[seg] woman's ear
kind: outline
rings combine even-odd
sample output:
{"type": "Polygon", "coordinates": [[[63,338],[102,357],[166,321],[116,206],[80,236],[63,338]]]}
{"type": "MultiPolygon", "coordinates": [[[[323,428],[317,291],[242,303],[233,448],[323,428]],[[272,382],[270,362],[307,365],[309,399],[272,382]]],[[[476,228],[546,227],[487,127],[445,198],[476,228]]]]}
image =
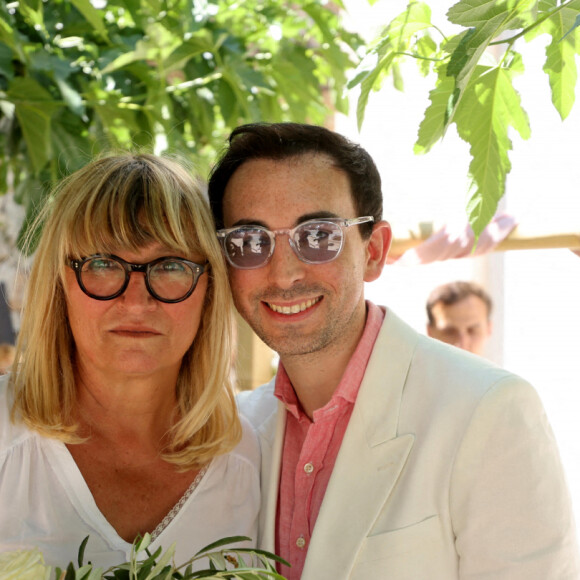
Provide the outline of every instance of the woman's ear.
{"type": "Polygon", "coordinates": [[[364,280],[366,282],[371,282],[377,279],[381,274],[386,261],[392,238],[392,231],[389,223],[385,221],[381,221],[373,225],[373,230],[367,244],[367,259],[364,280]]]}

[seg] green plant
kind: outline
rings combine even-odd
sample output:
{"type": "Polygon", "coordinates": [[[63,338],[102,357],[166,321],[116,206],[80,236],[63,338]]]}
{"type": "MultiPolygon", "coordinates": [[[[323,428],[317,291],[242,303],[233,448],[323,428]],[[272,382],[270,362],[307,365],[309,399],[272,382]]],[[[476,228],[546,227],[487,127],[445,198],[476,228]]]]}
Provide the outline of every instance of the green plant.
{"type": "Polygon", "coordinates": [[[460,137],[469,144],[472,159],[469,169],[472,186],[467,207],[469,220],[477,236],[495,214],[498,203],[505,191],[506,176],[511,170],[509,154],[512,148],[510,132],[515,129],[524,140],[531,136],[530,123],[520,95],[514,85],[514,79],[524,72],[525,51],[522,42],[535,40],[539,37],[549,38],[543,67],[550,84],[553,105],[564,120],[574,106],[577,75],[576,56],[580,51],[580,0],[461,0],[448,8],[447,17],[452,33],[443,32],[444,26],[433,21],[429,3],[411,1],[405,10],[384,27],[383,31],[369,49],[349,87],[360,86],[361,91],[357,109],[358,124],[362,125],[370,92],[379,90],[387,78],[391,78],[395,88],[403,90],[402,64],[410,59],[414,59],[423,75],[433,74],[435,86],[430,93],[430,104],[421,123],[415,153],[426,153],[442,138],[453,123],[460,137]]]}
{"type": "Polygon", "coordinates": [[[158,154],[167,151],[189,157],[203,177],[220,150],[230,129],[244,122],[291,120],[324,123],[333,110],[345,111],[346,72],[358,62],[356,51],[362,44],[360,37],[343,29],[337,3],[321,1],[295,2],[286,0],[52,0],[17,0],[0,3],[0,193],[13,188],[16,199],[28,209],[28,223],[53,183],[77,169],[103,150],[144,148],[158,154]]]}
{"type": "Polygon", "coordinates": [[[288,565],[282,558],[268,552],[253,548],[233,548],[229,544],[250,540],[250,538],[239,536],[224,538],[205,547],[186,562],[178,566],[173,562],[175,545],[164,552],[160,547],[153,554],[148,549],[151,542],[151,536],[146,534],[134,541],[129,561],[106,569],[94,566],[90,563],[84,564],[84,553],[89,537],[85,538],[79,548],[77,567],[71,562],[65,569],[55,568],[53,577],[50,567],[45,566],[42,556],[37,550],[4,554],[0,555],[0,578],[14,580],[87,580],[190,580],[205,578],[209,580],[222,579],[255,580],[284,580],[284,577],[276,572],[275,563],[279,562],[288,565]],[[193,570],[194,564],[207,559],[207,568],[193,570]]]}

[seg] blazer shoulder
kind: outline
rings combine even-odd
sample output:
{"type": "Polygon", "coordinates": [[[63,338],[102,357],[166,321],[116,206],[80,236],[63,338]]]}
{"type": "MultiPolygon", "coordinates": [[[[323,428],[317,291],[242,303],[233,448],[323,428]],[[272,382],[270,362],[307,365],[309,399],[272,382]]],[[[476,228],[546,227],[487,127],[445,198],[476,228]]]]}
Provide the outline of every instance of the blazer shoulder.
{"type": "MultiPolygon", "coordinates": [[[[526,393],[533,398],[536,394],[534,388],[524,379],[480,357],[421,334],[399,319],[394,313],[388,311],[366,372],[370,382],[380,384],[382,389],[387,384],[389,392],[398,391],[403,411],[409,410],[414,416],[422,409],[427,409],[432,414],[436,408],[443,413],[457,413],[460,408],[469,416],[482,401],[491,398],[512,397],[511,393],[526,393]]],[[[373,400],[380,396],[374,389],[373,400]]]]}

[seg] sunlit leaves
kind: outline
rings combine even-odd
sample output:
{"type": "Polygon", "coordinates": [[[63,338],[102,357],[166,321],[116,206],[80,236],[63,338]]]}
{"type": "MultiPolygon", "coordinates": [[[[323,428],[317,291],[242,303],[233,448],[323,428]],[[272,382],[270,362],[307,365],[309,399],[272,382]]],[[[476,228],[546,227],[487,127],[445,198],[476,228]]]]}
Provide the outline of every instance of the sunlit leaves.
{"type": "Polygon", "coordinates": [[[526,38],[531,40],[540,34],[546,33],[552,36],[550,44],[546,47],[546,59],[543,69],[549,77],[552,97],[552,102],[562,119],[566,118],[570,112],[575,102],[575,91],[577,80],[576,54],[580,54],[580,33],[578,27],[578,21],[580,17],[580,0],[567,3],[563,6],[555,0],[542,0],[539,4],[540,16],[549,15],[541,24],[530,32],[526,38]]]}
{"type": "Polygon", "coordinates": [[[446,125],[452,122],[456,107],[463,96],[463,92],[490,43],[509,30],[515,27],[527,25],[532,21],[533,7],[537,2],[533,0],[488,0],[482,1],[462,0],[451,8],[447,14],[449,21],[469,28],[462,37],[460,42],[451,55],[447,71],[448,75],[454,77],[456,87],[455,98],[446,121],[446,125]]]}
{"type": "Polygon", "coordinates": [[[508,29],[520,28],[530,24],[535,16],[535,7],[538,2],[534,0],[461,0],[449,9],[447,16],[450,22],[466,27],[481,29],[487,26],[490,21],[496,20],[496,26],[499,19],[503,22],[503,28],[508,29]]]}
{"type": "Polygon", "coordinates": [[[95,31],[99,35],[106,39],[108,38],[106,26],[103,17],[103,13],[104,11],[94,8],[90,0],[70,0],[72,4],[76,7],[83,16],[95,31]]]}
{"type": "Polygon", "coordinates": [[[472,185],[471,197],[468,203],[468,214],[470,223],[476,235],[480,233],[495,214],[499,200],[504,194],[506,177],[512,167],[508,155],[512,148],[512,144],[508,134],[510,127],[518,131],[522,138],[527,139],[531,134],[527,115],[521,106],[520,99],[512,84],[513,77],[521,72],[521,58],[517,54],[509,67],[477,67],[465,92],[465,96],[456,114],[456,124],[459,136],[469,143],[472,159],[469,169],[472,185]]]}
{"type": "Polygon", "coordinates": [[[448,113],[449,104],[453,97],[455,86],[454,80],[446,74],[444,66],[440,70],[440,75],[435,88],[430,93],[430,105],[427,109],[423,120],[420,125],[418,135],[418,139],[414,149],[416,153],[425,153],[429,151],[433,145],[443,137],[446,117],[448,113]]]}
{"type": "Polygon", "coordinates": [[[580,0],[460,0],[447,11],[448,22],[456,27],[454,36],[440,37],[432,33],[433,28],[424,29],[426,22],[423,11],[414,12],[414,3],[388,25],[372,47],[351,86],[362,85],[357,111],[360,124],[363,119],[370,91],[379,89],[386,71],[392,70],[405,59],[413,58],[420,62],[423,73],[433,69],[435,87],[429,92],[430,103],[420,126],[415,153],[426,153],[443,137],[451,124],[455,124],[460,137],[469,143],[472,160],[469,169],[472,185],[467,210],[472,227],[477,237],[494,214],[499,200],[504,194],[507,175],[511,169],[509,154],[512,148],[509,131],[514,128],[524,140],[530,136],[530,124],[513,84],[513,77],[523,71],[522,55],[526,46],[517,40],[524,37],[529,41],[546,34],[551,36],[543,68],[548,76],[552,94],[552,102],[563,119],[568,115],[573,105],[577,79],[576,55],[580,53],[580,0]],[[400,28],[416,32],[409,36],[402,35],[406,48],[403,52],[392,33],[400,28]]]}
{"type": "Polygon", "coordinates": [[[31,78],[16,78],[12,82],[7,93],[8,100],[15,105],[15,113],[25,138],[28,144],[28,150],[32,166],[36,171],[40,171],[46,164],[51,156],[50,127],[51,115],[59,105],[53,101],[51,95],[37,82],[31,78]]]}
{"type": "MultiPolygon", "coordinates": [[[[235,547],[231,544],[251,541],[249,537],[239,536],[224,538],[205,547],[184,563],[174,563],[175,543],[165,551],[159,546],[154,552],[151,547],[152,539],[148,533],[142,537],[138,536],[132,544],[129,560],[106,569],[96,567],[91,563],[84,564],[85,549],[90,540],[90,536],[85,537],[79,549],[77,567],[71,562],[64,570],[59,567],[55,567],[55,579],[62,580],[192,580],[203,578],[209,580],[228,579],[251,580],[285,580],[276,570],[276,562],[289,566],[288,562],[274,554],[260,549],[235,547]]],[[[4,561],[17,576],[20,571],[35,571],[38,577],[48,577],[51,573],[50,567],[45,567],[42,553],[36,550],[10,552],[3,555],[4,561]]],[[[27,578],[31,575],[25,574],[27,578]]]]}
{"type": "MultiPolygon", "coordinates": [[[[360,84],[361,91],[357,107],[357,122],[360,129],[364,120],[364,115],[368,100],[371,91],[379,90],[385,77],[391,74],[396,89],[402,89],[402,83],[399,74],[398,63],[410,54],[414,53],[417,58],[429,58],[433,50],[434,44],[432,40],[423,41],[423,36],[418,34],[431,28],[431,10],[427,4],[420,2],[411,2],[405,11],[392,21],[384,30],[375,45],[370,48],[366,57],[356,70],[354,77],[347,86],[351,88],[360,84]]],[[[429,71],[423,67],[424,75],[429,71]]]]}
{"type": "MultiPolygon", "coordinates": [[[[343,28],[336,5],[320,0],[300,4],[286,0],[205,1],[109,0],[97,9],[91,0],[24,0],[8,4],[0,2],[0,154],[3,158],[2,171],[11,175],[16,188],[23,182],[49,185],[86,160],[86,153],[97,154],[104,149],[145,148],[159,153],[167,150],[190,156],[204,175],[233,127],[243,122],[292,120],[324,123],[333,109],[345,111],[344,91],[347,71],[353,67],[362,39],[343,28]]],[[[26,204],[32,200],[23,190],[22,201],[26,204]]]]}

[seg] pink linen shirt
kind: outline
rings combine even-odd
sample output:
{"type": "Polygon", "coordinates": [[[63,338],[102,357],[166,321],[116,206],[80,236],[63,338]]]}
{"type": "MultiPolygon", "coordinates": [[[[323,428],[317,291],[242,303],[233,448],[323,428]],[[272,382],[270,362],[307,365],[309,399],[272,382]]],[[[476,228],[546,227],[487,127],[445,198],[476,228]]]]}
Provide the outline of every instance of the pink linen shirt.
{"type": "Polygon", "coordinates": [[[290,580],[300,580],[311,536],[326,490],[353,408],[375,342],[384,318],[384,310],[367,300],[367,318],[362,337],[346,368],[341,380],[330,401],[323,407],[314,412],[312,421],[304,412],[284,368],[280,362],[276,379],[275,394],[288,409],[281,468],[276,527],[276,553],[291,563],[291,568],[283,566],[278,570],[290,580]]]}

